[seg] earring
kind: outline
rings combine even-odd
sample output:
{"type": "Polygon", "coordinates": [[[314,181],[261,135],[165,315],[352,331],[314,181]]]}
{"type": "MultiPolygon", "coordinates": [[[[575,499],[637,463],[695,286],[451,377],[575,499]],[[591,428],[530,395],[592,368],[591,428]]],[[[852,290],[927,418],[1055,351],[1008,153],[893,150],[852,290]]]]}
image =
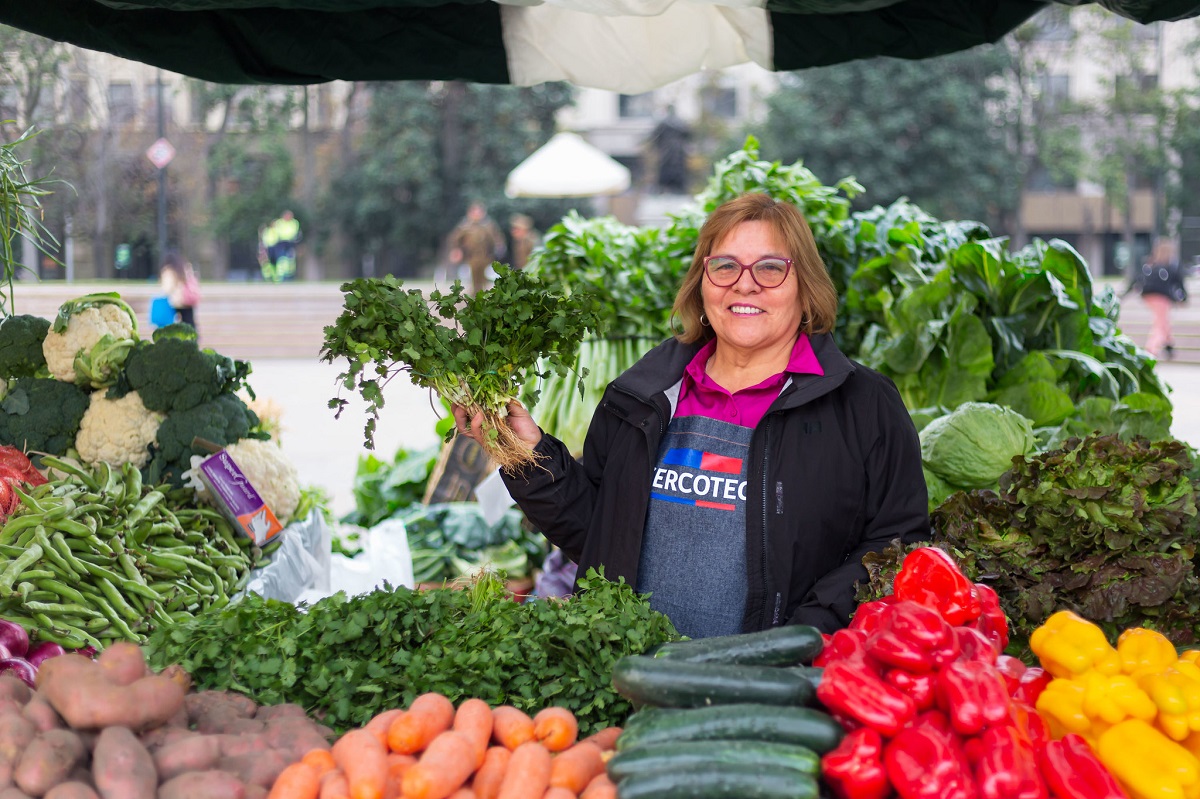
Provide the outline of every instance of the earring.
{"type": "Polygon", "coordinates": [[[702,312],[700,315],[699,319],[702,326],[709,326],[709,322],[705,314],[702,312]]]}

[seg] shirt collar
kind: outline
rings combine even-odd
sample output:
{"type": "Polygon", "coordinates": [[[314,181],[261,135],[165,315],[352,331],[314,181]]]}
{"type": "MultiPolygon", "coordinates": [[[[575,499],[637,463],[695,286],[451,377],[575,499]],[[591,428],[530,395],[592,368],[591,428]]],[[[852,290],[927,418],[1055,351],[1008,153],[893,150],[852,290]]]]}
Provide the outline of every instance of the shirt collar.
{"type": "MultiPolygon", "coordinates": [[[[805,333],[801,333],[795,343],[784,371],[793,374],[811,374],[823,376],[824,371],[813,349],[809,336],[805,333]]],[[[707,378],[705,367],[715,351],[718,341],[714,338],[701,348],[687,366],[686,373],[695,383],[703,384],[707,378]]]]}

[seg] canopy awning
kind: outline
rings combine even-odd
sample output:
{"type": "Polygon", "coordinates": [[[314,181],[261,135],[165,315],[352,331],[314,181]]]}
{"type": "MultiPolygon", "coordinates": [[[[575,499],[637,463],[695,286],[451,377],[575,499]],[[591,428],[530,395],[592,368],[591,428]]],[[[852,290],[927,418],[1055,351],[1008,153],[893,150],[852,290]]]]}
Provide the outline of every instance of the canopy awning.
{"type": "Polygon", "coordinates": [[[630,170],[573,132],[559,132],[509,173],[505,186],[505,193],[510,197],[547,198],[604,196],[618,194],[628,189],[632,183],[630,170]]]}
{"type": "MultiPolygon", "coordinates": [[[[0,22],[47,37],[217,83],[309,84],[333,80],[458,80],[526,86],[556,80],[628,93],[641,93],[698,71],[752,62],[774,71],[787,71],[877,56],[926,58],[996,41],[1050,3],[1027,0],[499,0],[93,0],[7,0],[0,4],[0,22]]],[[[1192,17],[1200,13],[1200,0],[1101,0],[1104,8],[1143,23],[1192,17]]]]}

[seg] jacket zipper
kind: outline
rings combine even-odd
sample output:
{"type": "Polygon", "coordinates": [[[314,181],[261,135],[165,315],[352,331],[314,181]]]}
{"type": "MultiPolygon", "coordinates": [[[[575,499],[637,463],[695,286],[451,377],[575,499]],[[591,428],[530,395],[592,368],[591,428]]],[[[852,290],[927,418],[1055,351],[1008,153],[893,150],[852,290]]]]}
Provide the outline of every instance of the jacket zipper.
{"type": "Polygon", "coordinates": [[[665,432],[665,426],[662,412],[657,403],[630,390],[619,386],[613,386],[614,390],[633,398],[646,405],[652,407],[659,421],[659,434],[660,438],[665,432]]]}
{"type": "MultiPolygon", "coordinates": [[[[768,575],[768,513],[768,475],[767,471],[770,436],[770,427],[772,423],[772,419],[769,414],[766,418],[766,427],[763,432],[764,447],[763,451],[761,480],[762,488],[762,508],[761,557],[762,578],[764,590],[769,584],[768,575]]],[[[778,626],[778,594],[775,598],[776,607],[772,613],[766,589],[764,591],[763,604],[763,619],[770,619],[770,626],[778,626]]]]}

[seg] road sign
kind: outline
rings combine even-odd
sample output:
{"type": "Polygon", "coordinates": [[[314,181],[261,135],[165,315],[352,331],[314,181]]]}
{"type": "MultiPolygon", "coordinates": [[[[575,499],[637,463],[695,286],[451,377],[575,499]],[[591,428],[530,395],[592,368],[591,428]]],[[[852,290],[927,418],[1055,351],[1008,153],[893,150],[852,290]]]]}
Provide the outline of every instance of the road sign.
{"type": "Polygon", "coordinates": [[[146,150],[146,155],[153,165],[160,169],[164,168],[172,161],[176,154],[176,150],[166,138],[159,138],[146,150]]]}

